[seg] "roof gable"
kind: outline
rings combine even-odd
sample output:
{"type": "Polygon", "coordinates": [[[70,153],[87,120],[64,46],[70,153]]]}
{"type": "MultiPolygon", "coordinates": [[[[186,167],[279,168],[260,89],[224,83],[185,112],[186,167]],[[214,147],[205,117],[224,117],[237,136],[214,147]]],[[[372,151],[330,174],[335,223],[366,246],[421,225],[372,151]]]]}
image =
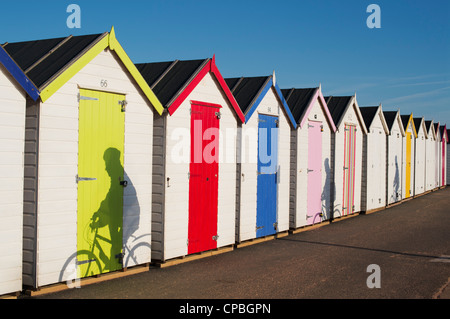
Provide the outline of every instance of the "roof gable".
{"type": "Polygon", "coordinates": [[[321,86],[314,88],[297,88],[285,89],[281,90],[283,95],[287,102],[295,120],[302,128],[310,112],[313,107],[316,100],[318,100],[321,105],[321,108],[327,119],[330,126],[333,132],[337,131],[336,130],[336,126],[331,114],[329,110],[326,102],[321,91],[321,86]]]}
{"type": "Polygon", "coordinates": [[[47,100],[69,80],[101,52],[108,48],[116,53],[120,60],[131,75],[157,112],[161,114],[163,110],[162,105],[134,65],[116,38],[114,28],[113,27],[109,33],[95,34],[91,35],[42,40],[13,43],[9,43],[4,46],[5,50],[17,59],[18,64],[27,76],[31,79],[41,92],[40,96],[43,103],[47,100]]]}
{"type": "Polygon", "coordinates": [[[407,132],[409,124],[410,125],[411,125],[413,133],[414,133],[414,137],[417,138],[417,132],[413,119],[413,115],[412,113],[409,115],[401,115],[401,119],[404,127],[405,132],[407,132]]]}
{"type": "Polygon", "coordinates": [[[215,56],[211,59],[193,60],[181,61],[177,60],[168,62],[146,63],[135,64],[149,86],[155,90],[155,94],[160,98],[164,109],[166,109],[171,116],[200,82],[210,71],[214,76],[227,98],[239,119],[244,123],[245,117],[238,104],[218,69],[215,62],[215,56]]]}
{"type": "Polygon", "coordinates": [[[400,112],[398,111],[383,111],[384,116],[390,133],[392,133],[393,127],[394,129],[394,124],[397,123],[401,131],[403,137],[404,135],[405,137],[405,133],[404,129],[403,124],[400,117],[400,112]]]}
{"type": "Polygon", "coordinates": [[[440,122],[436,122],[438,123],[433,123],[436,139],[437,140],[441,140],[441,135],[439,127],[440,127],[440,122]]]}
{"type": "Polygon", "coordinates": [[[10,74],[24,90],[32,99],[36,101],[39,97],[39,91],[29,78],[25,74],[22,70],[6,51],[0,45],[0,62],[10,74]]]}
{"type": "Polygon", "coordinates": [[[414,125],[416,128],[417,134],[419,134],[419,131],[423,131],[425,138],[428,138],[428,133],[425,125],[425,121],[423,117],[419,118],[413,118],[414,124],[414,125]]]}
{"type": "Polygon", "coordinates": [[[196,75],[202,67],[207,63],[209,59],[203,59],[201,60],[197,60],[181,61],[177,60],[169,62],[148,63],[140,64],[136,64],[136,66],[159,99],[164,107],[168,107],[177,93],[184,89],[186,83],[189,83],[190,79],[196,75]]]}
{"type": "Polygon", "coordinates": [[[330,96],[324,97],[333,119],[337,129],[343,120],[345,115],[349,108],[353,108],[356,114],[359,123],[364,133],[367,134],[367,128],[361,114],[359,106],[356,99],[356,95],[352,96],[330,96]]]}
{"type": "Polygon", "coordinates": [[[448,142],[448,137],[447,132],[446,125],[442,125],[441,127],[440,125],[440,130],[441,140],[443,141],[448,142]]]}
{"type": "Polygon", "coordinates": [[[241,110],[245,116],[245,122],[246,124],[270,89],[274,89],[276,96],[281,104],[286,116],[293,127],[296,129],[297,125],[286,101],[284,98],[282,93],[276,82],[275,74],[270,76],[258,77],[251,77],[231,78],[225,80],[230,87],[230,90],[235,97],[241,110]]]}
{"type": "Polygon", "coordinates": [[[361,107],[359,108],[367,129],[370,133],[370,129],[375,120],[377,116],[379,117],[384,130],[386,135],[389,135],[390,131],[383,113],[382,109],[381,104],[379,106],[375,106],[361,107]]]}
{"type": "Polygon", "coordinates": [[[425,121],[425,125],[427,132],[427,134],[428,138],[432,138],[430,137],[436,138],[436,134],[434,128],[433,121],[431,120],[427,120],[425,121]]]}

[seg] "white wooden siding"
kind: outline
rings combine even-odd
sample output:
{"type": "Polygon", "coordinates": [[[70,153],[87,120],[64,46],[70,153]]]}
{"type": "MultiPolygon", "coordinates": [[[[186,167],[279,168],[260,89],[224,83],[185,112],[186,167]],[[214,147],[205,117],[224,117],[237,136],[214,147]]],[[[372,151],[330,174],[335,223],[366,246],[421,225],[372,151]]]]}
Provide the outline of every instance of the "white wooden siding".
{"type": "Polygon", "coordinates": [[[386,206],[386,143],[386,136],[380,116],[377,114],[374,119],[369,131],[365,139],[367,142],[367,154],[365,160],[365,166],[366,172],[363,172],[363,185],[362,189],[365,190],[363,197],[362,209],[368,211],[386,206]]]}
{"type": "Polygon", "coordinates": [[[0,63],[0,295],[18,292],[22,290],[22,261],[23,205],[24,147],[25,125],[25,108],[26,102],[25,93],[0,63]]]}
{"type": "Polygon", "coordinates": [[[39,162],[38,222],[38,254],[37,259],[38,287],[58,282],[60,273],[66,261],[77,249],[77,185],[74,179],[77,173],[78,153],[78,111],[79,105],[77,96],[80,88],[106,90],[100,86],[101,80],[107,80],[108,91],[126,94],[127,105],[125,117],[125,147],[124,160],[125,178],[128,182],[128,187],[124,189],[123,229],[124,261],[130,261],[125,267],[150,261],[151,217],[153,107],[145,99],[133,80],[114,53],[107,50],[101,53],[71,79],[47,101],[41,105],[39,147],[40,145],[39,162]],[[127,259],[132,253],[134,258],[127,259]]]}
{"type": "Polygon", "coordinates": [[[166,129],[166,178],[170,178],[170,185],[165,184],[164,215],[163,247],[165,260],[181,256],[187,255],[188,224],[189,210],[189,178],[188,180],[190,153],[190,104],[192,100],[212,103],[221,105],[220,135],[221,135],[219,155],[220,157],[219,172],[218,225],[218,238],[217,243],[218,247],[226,246],[235,242],[235,218],[236,160],[236,143],[237,123],[238,119],[216,80],[208,73],[179,107],[173,115],[167,118],[166,129]],[[234,137],[226,138],[232,133],[234,137]]]}

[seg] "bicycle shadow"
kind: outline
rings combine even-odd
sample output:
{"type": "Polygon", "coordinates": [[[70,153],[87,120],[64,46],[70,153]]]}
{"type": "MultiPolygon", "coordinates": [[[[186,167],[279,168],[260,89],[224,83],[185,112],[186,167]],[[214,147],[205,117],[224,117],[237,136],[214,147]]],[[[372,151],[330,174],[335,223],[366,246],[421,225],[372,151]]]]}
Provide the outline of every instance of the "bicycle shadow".
{"type": "Polygon", "coordinates": [[[103,155],[105,170],[109,178],[109,189],[104,199],[100,202],[96,211],[92,213],[89,223],[84,226],[83,234],[77,234],[83,236],[84,248],[80,248],[67,259],[60,272],[59,281],[70,281],[76,279],[117,270],[134,265],[139,262],[134,255],[134,246],[144,247],[150,251],[150,245],[149,240],[141,239],[146,236],[151,237],[150,233],[139,234],[141,211],[136,189],[131,179],[123,168],[121,161],[121,152],[115,148],[108,148],[103,155]]]}

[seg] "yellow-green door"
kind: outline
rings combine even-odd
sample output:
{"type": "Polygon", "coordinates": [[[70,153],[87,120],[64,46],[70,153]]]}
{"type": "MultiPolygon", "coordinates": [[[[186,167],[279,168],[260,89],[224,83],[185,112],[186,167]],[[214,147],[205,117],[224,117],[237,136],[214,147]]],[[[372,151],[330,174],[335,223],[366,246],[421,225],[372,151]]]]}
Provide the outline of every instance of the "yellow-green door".
{"type": "Polygon", "coordinates": [[[115,271],[122,268],[122,242],[124,170],[123,166],[124,150],[124,126],[125,114],[122,107],[125,96],[117,94],[81,89],[79,99],[79,139],[78,172],[77,178],[78,188],[77,241],[77,269],[79,278],[115,271]]]}
{"type": "Polygon", "coordinates": [[[405,183],[405,198],[409,198],[410,197],[411,183],[411,142],[412,136],[410,132],[406,132],[406,162],[405,183]]]}

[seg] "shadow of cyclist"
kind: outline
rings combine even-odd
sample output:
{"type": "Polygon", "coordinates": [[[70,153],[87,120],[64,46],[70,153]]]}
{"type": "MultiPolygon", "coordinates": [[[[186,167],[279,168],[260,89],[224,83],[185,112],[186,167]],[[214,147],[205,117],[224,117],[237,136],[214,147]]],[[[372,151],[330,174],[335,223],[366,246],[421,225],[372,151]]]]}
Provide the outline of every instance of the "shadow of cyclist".
{"type": "Polygon", "coordinates": [[[104,265],[104,270],[114,270],[121,267],[122,254],[123,219],[122,215],[123,201],[123,190],[124,186],[120,184],[124,175],[124,169],[121,162],[121,152],[115,148],[108,148],[104,153],[103,157],[105,164],[105,169],[110,178],[110,184],[108,192],[105,198],[100,204],[99,208],[92,216],[90,225],[91,231],[99,231],[97,236],[107,242],[110,242],[109,252],[105,251],[107,246],[100,248],[98,256],[104,265]],[[102,229],[108,227],[108,232],[102,229]]]}

